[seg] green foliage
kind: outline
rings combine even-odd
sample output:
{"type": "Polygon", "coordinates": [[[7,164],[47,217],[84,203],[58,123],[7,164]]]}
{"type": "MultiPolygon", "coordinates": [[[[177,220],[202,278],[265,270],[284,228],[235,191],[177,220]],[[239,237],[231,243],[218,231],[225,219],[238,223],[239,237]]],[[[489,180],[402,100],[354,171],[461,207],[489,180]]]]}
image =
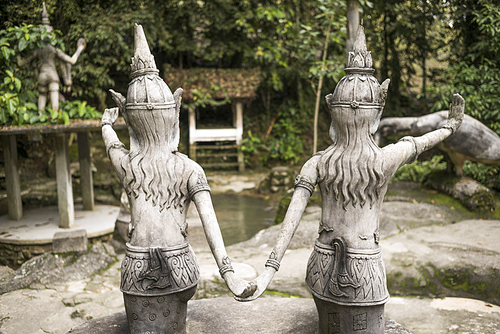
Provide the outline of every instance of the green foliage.
{"type": "Polygon", "coordinates": [[[500,60],[498,56],[500,49],[500,8],[491,0],[472,1],[468,0],[456,1],[451,1],[451,11],[454,22],[454,33],[457,37],[451,41],[449,61],[450,65],[433,92],[436,96],[437,101],[432,110],[447,109],[453,93],[458,92],[464,97],[467,113],[486,124],[500,135],[500,101],[497,96],[500,89],[500,60]]]}
{"type": "Polygon", "coordinates": [[[425,179],[431,172],[439,170],[444,170],[446,167],[446,162],[442,162],[443,156],[441,155],[434,155],[431,160],[427,161],[416,161],[411,164],[405,165],[398,169],[394,176],[392,180],[395,181],[411,181],[420,183],[424,181],[425,179]]]}

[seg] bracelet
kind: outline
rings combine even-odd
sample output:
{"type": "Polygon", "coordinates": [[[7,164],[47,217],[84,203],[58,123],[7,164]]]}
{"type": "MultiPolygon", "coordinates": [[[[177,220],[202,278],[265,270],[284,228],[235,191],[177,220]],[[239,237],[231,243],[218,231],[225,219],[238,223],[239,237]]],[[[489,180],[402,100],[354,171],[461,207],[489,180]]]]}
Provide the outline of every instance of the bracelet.
{"type": "Polygon", "coordinates": [[[275,250],[273,250],[270,255],[268,260],[266,262],[265,266],[268,267],[274,268],[277,272],[278,271],[280,266],[280,262],[276,260],[276,254],[275,250]]]}
{"type": "Polygon", "coordinates": [[[231,262],[228,256],[225,256],[222,261],[223,264],[224,265],[219,268],[219,272],[222,278],[227,272],[233,272],[234,274],[234,270],[231,264],[231,262]]]}
{"type": "Polygon", "coordinates": [[[307,178],[299,174],[296,178],[294,184],[295,188],[300,187],[301,187],[309,191],[309,192],[312,197],[312,193],[313,195],[315,189],[315,185],[310,182],[307,178]]]}
{"type": "Polygon", "coordinates": [[[277,260],[273,259],[268,259],[266,262],[265,266],[268,267],[274,268],[277,272],[279,270],[280,264],[277,260]]]}
{"type": "Polygon", "coordinates": [[[112,127],[112,123],[108,121],[102,121],[101,127],[105,126],[106,125],[111,125],[112,127]]]}

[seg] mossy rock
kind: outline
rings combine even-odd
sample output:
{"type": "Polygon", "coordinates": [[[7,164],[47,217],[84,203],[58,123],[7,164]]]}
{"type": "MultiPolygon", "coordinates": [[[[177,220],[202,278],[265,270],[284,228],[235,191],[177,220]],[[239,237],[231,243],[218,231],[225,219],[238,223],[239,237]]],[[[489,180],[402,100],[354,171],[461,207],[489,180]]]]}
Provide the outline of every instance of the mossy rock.
{"type": "Polygon", "coordinates": [[[460,177],[449,173],[445,171],[436,171],[429,174],[423,184],[425,187],[446,193],[457,199],[468,209],[472,211],[485,212],[491,212],[495,210],[496,202],[494,195],[490,190],[471,178],[465,177],[460,177]]]}

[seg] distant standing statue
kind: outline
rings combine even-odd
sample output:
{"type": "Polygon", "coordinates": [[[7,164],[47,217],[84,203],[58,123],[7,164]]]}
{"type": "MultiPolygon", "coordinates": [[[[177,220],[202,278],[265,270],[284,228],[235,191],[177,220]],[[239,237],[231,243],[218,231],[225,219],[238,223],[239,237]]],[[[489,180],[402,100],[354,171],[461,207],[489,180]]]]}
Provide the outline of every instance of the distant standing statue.
{"type": "Polygon", "coordinates": [[[371,137],[377,128],[385,103],[389,80],[384,81],[381,86],[373,75],[371,54],[367,51],[363,27],[359,26],[353,52],[349,52],[347,74],[340,80],[334,92],[326,97],[332,120],[330,132],[333,144],[325,150],[314,155],[303,167],[295,182],[295,190],[275,246],[266,264],[266,269],[256,280],[258,287],[254,295],[243,300],[251,300],[263,293],[277,270],[309,200],[318,183],[322,198],[322,216],[319,225],[319,235],[306,269],[306,283],[313,295],[318,310],[320,333],[366,333],[375,334],[384,333],[384,305],[389,299],[384,265],[382,261],[379,234],[379,220],[381,204],[391,178],[399,167],[415,160],[419,154],[440,142],[456,131],[463,119],[464,101],[460,95],[455,94],[447,123],[440,129],[416,138],[407,137],[395,144],[380,149],[371,137]]]}
{"type": "MultiPolygon", "coordinates": [[[[62,77],[69,91],[72,84],[71,75],[71,65],[75,64],[82,51],[86,48],[86,41],[81,37],[77,42],[77,49],[74,55],[71,57],[58,48],[53,47],[49,42],[44,48],[36,50],[32,56],[26,59],[22,59],[18,56],[18,65],[22,66],[37,57],[40,63],[38,78],[38,88],[39,92],[38,103],[38,108],[39,112],[45,109],[48,93],[50,100],[51,108],[55,110],[59,110],[59,77],[56,68],[56,60],[58,58],[62,77]]],[[[49,20],[45,4],[43,2],[42,23],[48,32],[54,31],[49,20]]]]}
{"type": "Polygon", "coordinates": [[[220,271],[229,288],[235,295],[244,298],[254,293],[256,286],[236,277],[226,252],[210,196],[210,191],[203,169],[195,162],[177,151],[179,140],[179,117],[182,89],[177,89],[174,94],[159,76],[153,56],[150,51],[141,25],[136,25],[134,54],[131,66],[132,74],[126,98],[120,94],[111,91],[113,98],[119,107],[105,110],[102,120],[102,134],[110,160],[128,195],[131,212],[131,222],[129,228],[130,239],[121,268],[121,289],[123,293],[130,333],[185,333],[187,301],[194,295],[200,274],[195,256],[188,242],[186,216],[189,204],[193,201],[199,213],[208,242],[220,271]],[[120,142],[112,126],[121,110],[129,129],[130,139],[130,151],[120,142]]]}

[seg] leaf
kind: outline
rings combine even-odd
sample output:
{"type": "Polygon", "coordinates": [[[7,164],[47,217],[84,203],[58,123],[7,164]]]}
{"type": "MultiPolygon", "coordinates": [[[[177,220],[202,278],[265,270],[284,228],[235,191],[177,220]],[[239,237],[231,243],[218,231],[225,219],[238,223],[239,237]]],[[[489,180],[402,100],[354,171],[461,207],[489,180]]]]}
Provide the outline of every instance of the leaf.
{"type": "Polygon", "coordinates": [[[70,124],[70,119],[68,113],[64,111],[62,111],[63,124],[68,125],[70,124]]]}
{"type": "Polygon", "coordinates": [[[16,88],[17,91],[19,92],[21,88],[21,80],[19,78],[15,78],[15,81],[14,81],[16,88]]]}
{"type": "Polygon", "coordinates": [[[19,40],[18,48],[20,52],[21,52],[26,49],[26,48],[28,45],[27,40],[23,38],[19,40]]]}
{"type": "Polygon", "coordinates": [[[7,100],[7,108],[10,115],[12,116],[16,114],[17,104],[14,98],[12,98],[7,100]]]}
{"type": "Polygon", "coordinates": [[[84,118],[83,117],[86,113],[86,103],[88,102],[84,101],[80,103],[78,107],[78,114],[80,118],[84,118]]]}

